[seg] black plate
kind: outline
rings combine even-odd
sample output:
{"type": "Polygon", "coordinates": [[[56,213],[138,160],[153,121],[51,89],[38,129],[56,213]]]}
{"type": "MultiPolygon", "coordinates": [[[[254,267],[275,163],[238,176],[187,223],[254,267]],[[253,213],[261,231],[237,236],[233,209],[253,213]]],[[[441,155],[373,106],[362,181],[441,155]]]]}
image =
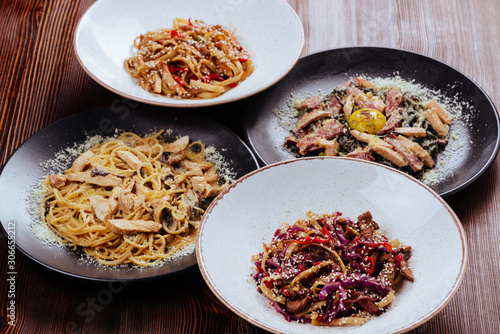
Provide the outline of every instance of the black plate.
{"type": "Polygon", "coordinates": [[[458,149],[454,148],[453,154],[447,154],[443,161],[446,167],[439,175],[440,180],[428,185],[443,197],[459,191],[472,183],[491,165],[498,153],[500,140],[499,133],[499,118],[494,105],[484,91],[465,75],[445,64],[436,60],[416,53],[395,49],[375,47],[351,47],[324,51],[302,57],[292,71],[277,84],[264,92],[253,97],[248,102],[245,117],[245,136],[263,164],[267,164],[295,158],[293,154],[283,148],[283,142],[288,133],[278,122],[278,118],[272,113],[278,108],[284,108],[292,93],[297,95],[327,93],[340,84],[356,76],[383,77],[393,77],[396,73],[403,79],[414,82],[433,90],[438,90],[449,98],[457,97],[471,106],[462,109],[463,121],[454,122],[452,129],[454,134],[453,140],[458,139],[458,149]]]}
{"type": "MultiPolygon", "coordinates": [[[[114,280],[133,280],[149,278],[176,273],[196,264],[195,252],[164,263],[162,265],[140,269],[131,267],[107,267],[83,260],[81,251],[73,251],[63,247],[46,245],[34,235],[30,225],[37,222],[32,213],[32,201],[28,200],[31,190],[49,171],[40,164],[54,158],[57,151],[85,142],[89,135],[113,136],[116,130],[123,131],[131,131],[141,134],[149,134],[156,130],[169,129],[180,135],[187,135],[193,140],[200,140],[208,146],[213,146],[224,157],[238,178],[259,167],[257,160],[247,145],[231,131],[218,123],[187,110],[168,110],[134,103],[132,108],[125,105],[95,109],[70,116],[54,123],[39,131],[20,146],[5,165],[0,175],[0,218],[4,231],[8,231],[8,235],[15,235],[16,247],[31,259],[55,271],[80,278],[103,281],[114,280]]],[[[73,162],[67,161],[67,168],[73,162]]]]}

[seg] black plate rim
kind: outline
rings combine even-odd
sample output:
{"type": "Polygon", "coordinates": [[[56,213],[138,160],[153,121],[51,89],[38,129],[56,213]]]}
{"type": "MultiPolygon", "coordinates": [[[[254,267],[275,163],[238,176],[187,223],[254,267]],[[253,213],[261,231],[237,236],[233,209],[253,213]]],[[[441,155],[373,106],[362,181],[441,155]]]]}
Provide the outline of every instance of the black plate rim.
{"type": "MultiPolygon", "coordinates": [[[[175,276],[197,267],[196,254],[195,250],[188,256],[194,259],[194,263],[170,272],[155,275],[140,277],[114,278],[87,276],[58,268],[44,262],[33,255],[20,246],[14,238],[15,249],[32,261],[37,265],[61,275],[84,281],[103,282],[112,282],[116,281],[127,282],[141,282],[156,279],[162,277],[167,277],[175,276]]],[[[51,123],[32,134],[18,146],[6,160],[6,162],[0,168],[0,182],[1,182],[4,171],[9,164],[16,158],[16,155],[23,151],[28,145],[44,132],[74,119],[83,118],[87,115],[110,110],[111,106],[100,106],[73,114],[62,118],[51,123]]],[[[256,169],[260,168],[259,162],[255,153],[235,132],[224,125],[197,112],[196,109],[190,109],[170,108],[176,110],[180,113],[194,115],[212,125],[216,125],[222,130],[233,137],[241,145],[246,149],[246,153],[250,156],[252,160],[249,164],[253,163],[256,169]]],[[[165,107],[152,106],[140,103],[137,109],[150,110],[156,109],[156,112],[164,111],[165,107]]],[[[7,221],[0,219],[0,231],[10,240],[8,231],[6,227],[7,221]]],[[[62,247],[66,252],[72,252],[65,246],[62,247]]],[[[165,117],[171,117],[176,113],[170,113],[165,117]]]]}
{"type": "MultiPolygon", "coordinates": [[[[333,52],[338,52],[343,50],[356,49],[369,50],[367,49],[380,50],[385,50],[393,52],[398,52],[410,54],[425,58],[435,62],[454,71],[468,80],[483,94],[487,101],[491,106],[494,112],[493,114],[497,131],[497,135],[493,151],[488,160],[474,175],[465,182],[460,185],[443,192],[438,192],[439,195],[444,198],[457,193],[471,185],[485,173],[493,163],[497,157],[500,149],[500,119],[497,108],[485,90],[470,77],[452,66],[442,61],[430,56],[421,53],[400,48],[396,48],[376,46],[346,46],[321,50],[301,56],[296,66],[310,58],[319,56],[333,52]]],[[[244,139],[250,146],[262,165],[268,165],[273,162],[266,162],[259,151],[257,150],[253,141],[249,134],[248,124],[248,120],[252,117],[253,103],[258,100],[260,96],[268,93],[277,87],[281,83],[285,81],[288,75],[293,72],[293,68],[292,71],[275,85],[265,91],[250,98],[244,117],[244,139]]]]}

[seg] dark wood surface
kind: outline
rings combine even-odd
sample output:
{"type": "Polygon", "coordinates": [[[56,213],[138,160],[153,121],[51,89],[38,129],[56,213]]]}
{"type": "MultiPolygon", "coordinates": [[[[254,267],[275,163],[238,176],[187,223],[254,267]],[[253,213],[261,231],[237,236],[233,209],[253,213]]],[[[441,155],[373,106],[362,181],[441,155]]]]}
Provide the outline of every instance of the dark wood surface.
{"type": "MultiPolygon", "coordinates": [[[[129,283],[97,283],[66,277],[37,265],[18,251],[15,264],[17,272],[15,286],[16,315],[15,326],[7,325],[8,299],[7,239],[4,234],[0,241],[0,331],[11,333],[133,333],[138,332],[161,333],[265,333],[261,329],[237,317],[213,295],[196,267],[171,277],[149,281],[145,284],[129,283]]],[[[288,0],[303,21],[306,37],[305,54],[335,47],[361,45],[394,47],[418,52],[438,59],[465,73],[487,92],[496,105],[500,106],[500,21],[498,17],[500,2],[496,0],[406,1],[288,0]]],[[[80,67],[73,50],[73,36],[78,20],[93,1],[0,0],[0,166],[4,165],[16,148],[37,131],[63,117],[95,107],[109,105],[122,99],[94,82],[80,67]]],[[[500,196],[499,159],[470,187],[446,199],[464,225],[469,245],[469,267],[462,286],[450,303],[436,316],[411,333],[500,333],[500,245],[500,196]]],[[[241,134],[241,113],[245,100],[220,107],[207,109],[203,113],[241,134]]]]}

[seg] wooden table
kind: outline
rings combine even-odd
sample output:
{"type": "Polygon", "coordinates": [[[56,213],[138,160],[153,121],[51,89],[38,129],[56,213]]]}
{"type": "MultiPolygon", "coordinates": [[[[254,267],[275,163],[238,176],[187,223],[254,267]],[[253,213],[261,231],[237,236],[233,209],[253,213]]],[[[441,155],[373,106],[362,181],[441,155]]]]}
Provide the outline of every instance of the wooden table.
{"type": "MultiPolygon", "coordinates": [[[[16,319],[14,328],[6,323],[8,294],[7,273],[7,239],[4,235],[0,241],[0,331],[12,333],[60,333],[64,332],[105,333],[121,332],[210,333],[264,333],[260,329],[239,318],[218,301],[207,286],[197,267],[176,276],[150,281],[146,284],[119,283],[114,284],[90,282],[63,276],[34,263],[17,251],[15,285],[16,319]]],[[[500,22],[498,18],[500,2],[496,0],[401,1],[308,0],[288,0],[303,21],[306,40],[304,55],[329,48],[358,45],[394,47],[418,52],[438,59],[465,73],[487,92],[496,105],[500,107],[500,22]]],[[[110,104],[118,98],[92,80],[80,67],[73,49],[73,34],[78,21],[93,0],[62,1],[42,1],[0,0],[0,167],[4,164],[16,148],[37,131],[61,118],[87,109],[110,104]]],[[[500,327],[500,233],[500,196],[499,159],[470,187],[446,199],[464,224],[470,249],[468,270],[463,284],[454,298],[439,314],[412,332],[419,333],[500,333],[500,327]]],[[[242,101],[209,111],[205,113],[241,134],[241,121],[227,117],[230,111],[243,110],[242,101]]]]}

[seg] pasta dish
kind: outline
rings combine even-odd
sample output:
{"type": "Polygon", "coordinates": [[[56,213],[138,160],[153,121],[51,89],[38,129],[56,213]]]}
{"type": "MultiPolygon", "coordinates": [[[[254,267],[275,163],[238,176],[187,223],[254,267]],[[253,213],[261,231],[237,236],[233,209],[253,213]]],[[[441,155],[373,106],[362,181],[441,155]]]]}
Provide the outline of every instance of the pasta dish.
{"type": "Polygon", "coordinates": [[[404,279],[415,281],[407,262],[411,255],[411,247],[402,245],[397,239],[390,241],[382,234],[377,223],[373,221],[371,213],[367,211],[359,216],[356,222],[338,213],[317,215],[311,212],[307,213],[308,219],[301,219],[291,226],[285,223],[275,233],[270,244],[265,244],[262,252],[252,257],[257,272],[254,276],[258,289],[287,321],[294,321],[316,325],[361,325],[372,317],[387,311],[394,298],[394,286],[404,279]]]}
{"type": "Polygon", "coordinates": [[[188,99],[214,98],[235,87],[253,73],[254,67],[248,52],[244,49],[231,31],[220,25],[210,25],[198,20],[175,18],[173,22],[173,28],[150,31],[137,37],[133,43],[138,50],[136,55],[125,60],[125,68],[132,78],[136,78],[140,86],[147,91],[175,98],[188,99]]]}
{"type": "Polygon", "coordinates": [[[293,108],[296,112],[297,118],[295,126],[285,140],[285,145],[299,156],[316,155],[343,156],[379,162],[401,170],[417,178],[422,178],[423,172],[436,167],[436,157],[447,145],[450,135],[451,118],[443,106],[434,98],[426,100],[417,94],[393,85],[382,89],[364,78],[357,77],[340,85],[324,96],[313,96],[293,104],[293,108]]]}
{"type": "Polygon", "coordinates": [[[218,167],[206,160],[204,143],[197,141],[191,142],[188,136],[179,137],[174,142],[163,142],[160,138],[162,131],[150,136],[141,137],[133,133],[124,133],[117,137],[98,144],[77,157],[70,168],[59,174],[49,175],[45,180],[46,194],[40,206],[40,216],[45,223],[70,246],[83,248],[85,253],[104,265],[131,264],[149,266],[163,261],[193,242],[197,234],[198,226],[205,209],[211,201],[230,181],[220,177],[218,167]]]}

